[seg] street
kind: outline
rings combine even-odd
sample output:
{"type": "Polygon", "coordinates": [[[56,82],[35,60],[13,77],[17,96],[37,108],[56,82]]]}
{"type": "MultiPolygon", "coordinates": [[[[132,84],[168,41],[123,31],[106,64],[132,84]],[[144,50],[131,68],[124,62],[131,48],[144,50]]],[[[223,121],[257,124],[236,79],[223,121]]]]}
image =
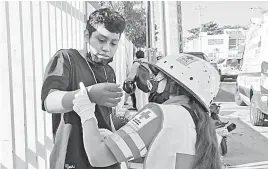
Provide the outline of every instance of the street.
{"type": "Polygon", "coordinates": [[[265,124],[265,126],[261,127],[252,126],[250,123],[249,114],[249,106],[237,106],[234,101],[235,81],[228,79],[221,83],[220,90],[215,101],[221,103],[220,117],[222,121],[229,121],[229,123],[236,123],[236,129],[228,135],[227,140],[228,149],[228,153],[223,157],[224,164],[226,165],[226,168],[257,169],[268,169],[268,120],[265,124]]]}

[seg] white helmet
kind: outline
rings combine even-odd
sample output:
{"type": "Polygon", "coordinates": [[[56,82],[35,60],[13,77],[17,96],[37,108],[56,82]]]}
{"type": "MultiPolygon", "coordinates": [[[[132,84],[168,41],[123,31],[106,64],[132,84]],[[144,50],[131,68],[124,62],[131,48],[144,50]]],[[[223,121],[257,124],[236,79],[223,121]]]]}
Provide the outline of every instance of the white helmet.
{"type": "Polygon", "coordinates": [[[162,72],[175,81],[184,88],[198,100],[204,107],[209,112],[209,107],[214,98],[217,94],[219,90],[220,82],[220,78],[219,74],[215,68],[208,62],[204,60],[194,56],[187,54],[180,53],[182,54],[177,54],[169,55],[158,61],[155,66],[162,72]]]}

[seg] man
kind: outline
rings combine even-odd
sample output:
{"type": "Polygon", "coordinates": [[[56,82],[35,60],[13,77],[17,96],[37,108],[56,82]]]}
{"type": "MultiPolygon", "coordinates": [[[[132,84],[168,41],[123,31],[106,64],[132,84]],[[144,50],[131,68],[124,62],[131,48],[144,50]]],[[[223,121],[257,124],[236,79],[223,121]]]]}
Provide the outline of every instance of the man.
{"type": "MultiPolygon", "coordinates": [[[[92,102],[96,103],[95,109],[95,113],[98,120],[98,127],[112,131],[112,123],[111,119],[112,107],[115,107],[119,103],[122,92],[118,85],[114,84],[116,81],[115,73],[112,67],[108,65],[112,60],[117,49],[120,38],[126,24],[124,19],[119,13],[106,8],[95,10],[88,18],[84,35],[84,42],[85,40],[84,50],[80,52],[74,49],[64,49],[57,51],[46,67],[46,71],[41,94],[42,104],[42,109],[52,114],[53,126],[53,133],[55,136],[55,143],[50,158],[50,169],[67,169],[71,167],[75,169],[89,169],[93,168],[90,164],[84,149],[80,118],[73,110],[73,99],[79,88],[79,82],[83,82],[87,86],[91,86],[90,98],[92,102]]],[[[119,163],[106,168],[120,168],[119,163]]]]}
{"type": "MultiPolygon", "coordinates": [[[[150,69],[148,61],[144,56],[144,52],[140,50],[136,52],[136,59],[134,61],[129,74],[126,80],[127,81],[135,81],[138,71],[140,65],[142,64],[149,72],[149,73],[151,77],[152,73],[150,69]]],[[[132,108],[129,108],[129,110],[133,110],[137,111],[138,110],[137,107],[137,103],[136,96],[135,92],[130,94],[132,102],[132,108]]],[[[142,105],[138,105],[138,107],[139,109],[143,107],[142,105]]]]}

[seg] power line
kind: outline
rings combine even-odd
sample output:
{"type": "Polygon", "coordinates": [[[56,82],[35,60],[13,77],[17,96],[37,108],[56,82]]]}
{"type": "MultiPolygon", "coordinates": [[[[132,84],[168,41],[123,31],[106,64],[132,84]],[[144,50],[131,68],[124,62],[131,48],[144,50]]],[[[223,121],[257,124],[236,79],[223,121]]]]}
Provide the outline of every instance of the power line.
{"type": "Polygon", "coordinates": [[[255,13],[256,8],[257,9],[260,9],[260,7],[252,7],[248,9],[251,9],[251,17],[254,17],[255,13]]]}
{"type": "Polygon", "coordinates": [[[199,33],[199,37],[200,47],[200,51],[202,51],[201,35],[202,29],[201,18],[202,14],[202,10],[203,10],[207,7],[201,7],[199,4],[198,8],[196,8],[194,9],[199,11],[199,26],[200,24],[199,33]]]}

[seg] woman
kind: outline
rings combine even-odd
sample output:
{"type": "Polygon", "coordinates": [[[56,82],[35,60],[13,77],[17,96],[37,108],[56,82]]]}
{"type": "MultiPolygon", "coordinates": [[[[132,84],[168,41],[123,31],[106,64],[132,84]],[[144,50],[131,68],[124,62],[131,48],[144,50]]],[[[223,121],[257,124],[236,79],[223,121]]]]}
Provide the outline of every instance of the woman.
{"type": "Polygon", "coordinates": [[[218,91],[220,82],[218,73],[210,63],[193,56],[185,54],[171,55],[162,59],[155,65],[159,72],[150,95],[149,101],[156,103],[151,103],[142,108],[137,115],[124,126],[103,140],[97,127],[97,123],[93,110],[94,104],[90,102],[84,89],[77,95],[74,101],[74,109],[80,116],[83,129],[84,146],[90,162],[94,166],[102,167],[119,162],[128,161],[145,157],[145,159],[139,161],[143,163],[131,163],[130,168],[161,169],[221,169],[217,139],[213,123],[208,113],[210,104],[218,91]]]}

